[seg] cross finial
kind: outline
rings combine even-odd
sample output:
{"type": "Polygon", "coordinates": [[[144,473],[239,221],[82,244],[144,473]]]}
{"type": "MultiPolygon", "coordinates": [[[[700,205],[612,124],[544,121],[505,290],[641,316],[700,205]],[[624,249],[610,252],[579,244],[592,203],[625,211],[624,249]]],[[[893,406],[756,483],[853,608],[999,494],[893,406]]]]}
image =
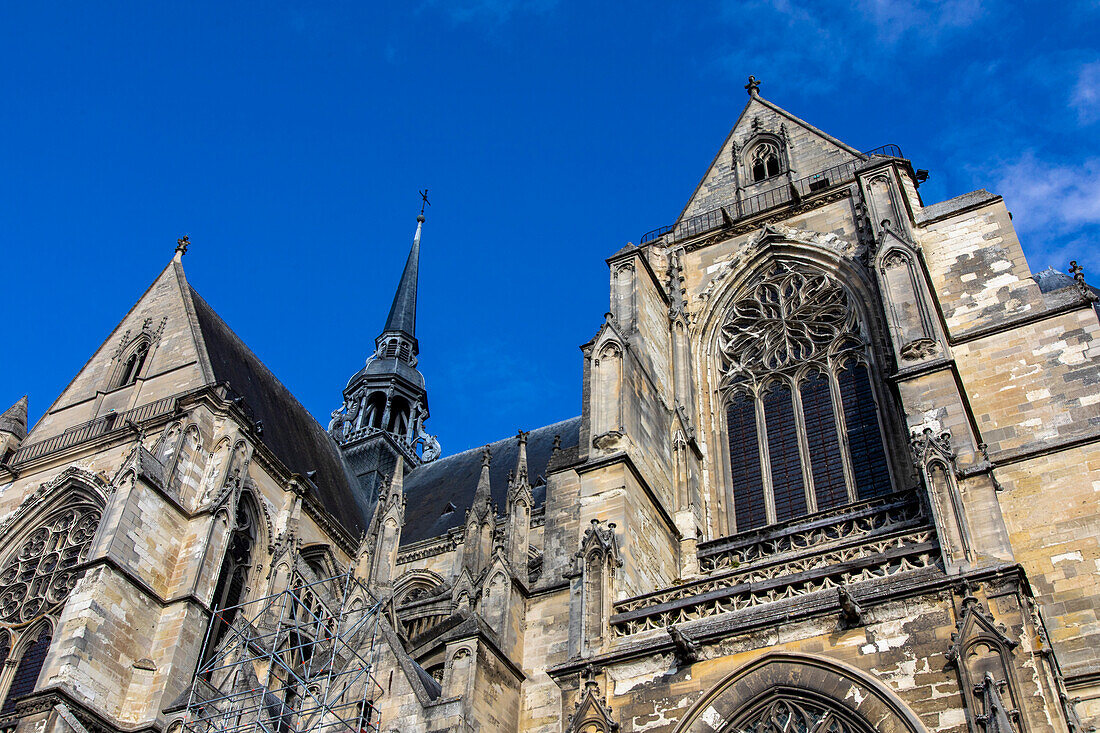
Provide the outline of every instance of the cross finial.
{"type": "Polygon", "coordinates": [[[747,93],[751,96],[758,96],[758,92],[760,85],[760,81],[756,79],[754,75],[749,75],[748,82],[745,86],[747,93]]]}
{"type": "Polygon", "coordinates": [[[422,204],[420,212],[421,218],[424,214],[426,204],[427,205],[431,205],[428,199],[428,189],[426,188],[419,192],[422,199],[422,204]]]}
{"type": "Polygon", "coordinates": [[[175,251],[181,255],[186,254],[188,248],[190,243],[188,234],[182,237],[177,239],[177,245],[175,251]]]}

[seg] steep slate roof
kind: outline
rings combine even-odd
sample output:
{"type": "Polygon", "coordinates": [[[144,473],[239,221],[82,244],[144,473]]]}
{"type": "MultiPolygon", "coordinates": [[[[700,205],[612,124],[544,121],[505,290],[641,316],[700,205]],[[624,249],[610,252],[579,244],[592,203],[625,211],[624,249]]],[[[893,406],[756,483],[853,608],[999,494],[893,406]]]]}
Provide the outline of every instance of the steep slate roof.
{"type": "Polygon", "coordinates": [[[228,382],[231,388],[243,397],[257,420],[262,421],[263,429],[261,440],[290,470],[304,475],[315,470],[313,493],[333,518],[356,536],[368,525],[369,516],[356,480],[350,471],[336,443],[326,431],[201,297],[188,285],[202,343],[205,347],[215,382],[228,382]]]}
{"type": "MultiPolygon", "coordinates": [[[[404,492],[407,499],[405,523],[401,536],[403,545],[438,536],[462,525],[478,485],[483,447],[479,447],[446,457],[416,468],[404,477],[404,492]],[[456,508],[452,511],[445,511],[449,503],[456,508]]],[[[580,416],[532,430],[528,435],[527,450],[529,481],[534,485],[538,478],[545,475],[551,454],[555,435],[561,435],[562,450],[577,446],[579,442],[580,416]]],[[[499,513],[503,511],[507,494],[507,474],[515,469],[518,455],[518,439],[514,436],[489,444],[492,455],[490,478],[493,500],[499,513]]],[[[545,499],[545,485],[533,489],[535,505],[541,504],[545,499]]]]}

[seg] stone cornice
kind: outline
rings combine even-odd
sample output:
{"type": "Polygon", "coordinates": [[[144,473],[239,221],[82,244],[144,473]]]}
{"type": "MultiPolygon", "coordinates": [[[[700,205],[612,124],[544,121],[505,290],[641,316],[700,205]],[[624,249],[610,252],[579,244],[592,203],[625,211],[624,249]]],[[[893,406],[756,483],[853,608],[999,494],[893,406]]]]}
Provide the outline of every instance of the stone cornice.
{"type": "MultiPolygon", "coordinates": [[[[762,605],[751,615],[737,615],[735,619],[718,616],[691,623],[690,634],[694,641],[704,644],[746,635],[764,628],[791,624],[827,614],[839,613],[839,602],[835,594],[818,594],[816,598],[804,597],[762,605]]],[[[1027,578],[1022,566],[1015,564],[1003,564],[970,572],[960,576],[949,576],[935,568],[887,579],[870,587],[860,586],[859,603],[864,609],[896,601],[952,590],[961,581],[982,582],[1005,580],[1015,582],[1027,593],[1027,578]]],[[[669,634],[656,634],[634,643],[626,643],[605,653],[585,658],[575,658],[549,668],[547,673],[560,683],[563,678],[580,673],[588,665],[599,668],[663,654],[675,654],[675,646],[669,634]]]]}

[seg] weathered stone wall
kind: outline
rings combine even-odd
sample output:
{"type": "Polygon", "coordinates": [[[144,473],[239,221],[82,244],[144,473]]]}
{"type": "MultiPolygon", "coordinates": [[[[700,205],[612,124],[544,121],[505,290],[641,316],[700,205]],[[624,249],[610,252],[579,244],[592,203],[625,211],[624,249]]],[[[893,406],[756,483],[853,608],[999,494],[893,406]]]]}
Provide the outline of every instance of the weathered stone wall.
{"type": "Polygon", "coordinates": [[[1041,309],[1042,299],[1038,287],[1033,280],[1003,200],[997,199],[979,208],[930,224],[920,229],[918,237],[949,333],[955,337],[971,329],[991,326],[1041,309]]]}
{"type": "MultiPolygon", "coordinates": [[[[747,633],[733,631],[720,640],[703,644],[703,661],[690,665],[678,662],[671,652],[607,666],[604,686],[623,733],[673,731],[697,701],[735,671],[770,653],[796,653],[824,659],[858,671],[866,682],[863,687],[845,683],[834,689],[820,690],[857,712],[872,708],[866,700],[876,681],[886,686],[891,697],[913,713],[929,731],[967,732],[970,718],[960,690],[959,674],[946,656],[956,630],[957,602],[949,591],[887,603],[869,610],[865,625],[845,631],[832,616],[791,623],[781,623],[747,633]]],[[[1030,621],[1018,595],[1001,589],[991,603],[997,621],[1007,624],[1009,636],[1021,642],[1011,656],[1029,731],[1064,730],[1049,719],[1044,711],[1058,701],[1050,699],[1049,677],[1037,648],[1030,621]]],[[[785,678],[775,682],[813,690],[819,683],[838,684],[825,676],[818,680],[808,673],[800,678],[785,678]]],[[[718,718],[709,722],[715,728],[721,727],[718,718]]]]}
{"type": "Polygon", "coordinates": [[[975,406],[974,412],[982,438],[991,452],[1010,451],[1095,434],[1100,421],[1100,325],[1094,310],[1088,307],[955,346],[953,352],[970,403],[975,406]]]}
{"type": "Polygon", "coordinates": [[[1045,455],[996,469],[995,474],[1003,489],[998,495],[1016,559],[1025,567],[1033,590],[1043,612],[1050,639],[1067,676],[1100,673],[1100,618],[1100,514],[1097,510],[1097,494],[1100,490],[1100,449],[1093,444],[1045,455]]]}

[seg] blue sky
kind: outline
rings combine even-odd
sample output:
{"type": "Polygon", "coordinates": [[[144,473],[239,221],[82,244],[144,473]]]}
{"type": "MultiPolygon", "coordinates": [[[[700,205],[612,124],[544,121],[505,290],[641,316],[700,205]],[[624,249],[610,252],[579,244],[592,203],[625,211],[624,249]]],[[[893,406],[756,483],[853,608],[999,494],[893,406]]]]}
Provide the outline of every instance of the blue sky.
{"type": "Polygon", "coordinates": [[[0,10],[0,137],[4,148],[0,193],[7,332],[0,348],[0,401],[9,404],[29,392],[33,420],[41,414],[171,257],[177,236],[189,234],[194,246],[183,262],[192,283],[313,413],[325,421],[348,377],[362,365],[383,322],[415,227],[419,188],[430,187],[432,202],[424,232],[418,334],[432,412],[429,424],[449,453],[580,413],[581,344],[594,334],[607,307],[606,257],[647,230],[673,221],[746,101],[743,85],[750,72],[763,80],[762,95],[861,150],[893,142],[932,177],[920,190],[927,204],[982,187],[1005,195],[1033,271],[1079,259],[1100,284],[1100,41],[1100,2],[1013,4],[954,1],[579,3],[549,0],[415,0],[407,3],[7,3],[0,10]]]}

